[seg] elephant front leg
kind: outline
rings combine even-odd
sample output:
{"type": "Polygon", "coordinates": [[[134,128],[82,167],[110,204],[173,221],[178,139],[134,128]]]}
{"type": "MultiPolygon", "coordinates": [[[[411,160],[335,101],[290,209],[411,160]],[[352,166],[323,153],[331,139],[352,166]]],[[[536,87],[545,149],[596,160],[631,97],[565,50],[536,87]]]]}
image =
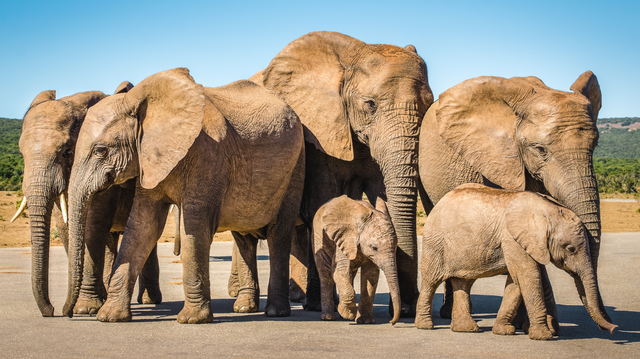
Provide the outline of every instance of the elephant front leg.
{"type": "Polygon", "coordinates": [[[323,320],[335,320],[334,288],[335,284],[333,277],[332,265],[333,263],[333,258],[321,248],[314,255],[317,264],[319,278],[320,280],[322,309],[321,318],[323,320]]]}
{"type": "Polygon", "coordinates": [[[372,262],[370,262],[361,267],[361,292],[357,310],[356,322],[359,324],[373,324],[376,322],[373,313],[373,306],[378,282],[380,269],[372,262]]]}
{"type": "Polygon", "coordinates": [[[506,281],[503,299],[494,324],[492,331],[494,334],[503,335],[514,335],[516,329],[512,322],[516,315],[519,306],[520,306],[522,297],[519,287],[514,282],[511,276],[509,274],[506,281]]]}
{"type": "Polygon", "coordinates": [[[476,322],[471,318],[470,297],[470,290],[475,280],[471,280],[456,278],[451,278],[454,299],[453,302],[451,328],[452,331],[461,332],[479,332],[480,330],[476,322]]]}
{"type": "Polygon", "coordinates": [[[231,270],[228,282],[228,293],[230,297],[237,297],[239,291],[238,268],[238,256],[240,256],[237,245],[235,239],[233,243],[232,253],[231,270]]]}
{"type": "Polygon", "coordinates": [[[237,298],[234,304],[234,311],[240,313],[249,313],[258,311],[259,307],[259,301],[260,291],[257,270],[257,260],[256,256],[258,239],[252,235],[242,235],[236,232],[232,232],[235,244],[234,249],[234,253],[236,262],[238,286],[237,298]]]}
{"type": "Polygon", "coordinates": [[[146,261],[142,270],[139,276],[139,291],[137,301],[141,304],[160,304],[162,301],[162,294],[159,285],[159,265],[157,251],[157,244],[156,244],[146,261]]]}
{"type": "Polygon", "coordinates": [[[354,320],[356,317],[356,294],[353,285],[354,276],[357,271],[357,268],[351,268],[351,261],[338,249],[336,249],[336,267],[334,275],[334,280],[338,289],[339,299],[338,311],[342,318],[349,320],[354,320]]]}

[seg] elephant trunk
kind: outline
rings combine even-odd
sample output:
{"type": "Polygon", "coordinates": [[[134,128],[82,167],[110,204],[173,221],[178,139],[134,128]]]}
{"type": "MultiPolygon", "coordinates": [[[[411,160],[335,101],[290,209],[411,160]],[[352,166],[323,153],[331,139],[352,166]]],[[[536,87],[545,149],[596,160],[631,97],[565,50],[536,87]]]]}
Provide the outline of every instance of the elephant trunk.
{"type": "Polygon", "coordinates": [[[83,271],[85,243],[84,244],[85,232],[85,227],[88,210],[92,197],[92,192],[88,191],[82,183],[83,182],[75,177],[78,177],[73,169],[70,182],[69,201],[71,210],[69,213],[69,223],[68,280],[68,290],[67,299],[62,313],[70,318],[73,317],[73,309],[78,299],[81,287],[83,271]]]}
{"type": "Polygon", "coordinates": [[[617,326],[611,323],[606,319],[603,316],[600,311],[599,305],[602,301],[599,292],[595,276],[591,268],[589,268],[573,275],[576,286],[580,296],[587,299],[583,303],[592,318],[602,330],[608,330],[611,334],[617,326]]]}
{"type": "Polygon", "coordinates": [[[387,261],[390,263],[380,266],[384,273],[386,277],[393,306],[393,317],[390,323],[395,326],[400,316],[401,312],[401,303],[400,290],[398,280],[397,269],[396,265],[395,260],[391,261],[387,261]]]}
{"type": "Polygon", "coordinates": [[[416,222],[417,188],[418,137],[419,133],[419,116],[417,111],[410,111],[401,115],[397,115],[390,121],[391,125],[376,133],[376,137],[371,142],[372,155],[380,167],[383,175],[387,198],[387,207],[398,238],[397,257],[398,273],[401,296],[405,304],[409,306],[408,310],[404,309],[404,315],[413,316],[413,304],[417,298],[417,245],[416,222]]]}

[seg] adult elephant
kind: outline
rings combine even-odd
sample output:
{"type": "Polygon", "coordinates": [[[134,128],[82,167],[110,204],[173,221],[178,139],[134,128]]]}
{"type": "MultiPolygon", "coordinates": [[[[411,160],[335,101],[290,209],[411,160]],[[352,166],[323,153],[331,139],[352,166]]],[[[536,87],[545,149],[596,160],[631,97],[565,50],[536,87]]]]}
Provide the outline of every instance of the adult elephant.
{"type": "MultiPolygon", "coordinates": [[[[425,192],[420,195],[427,214],[447,192],[464,183],[481,183],[489,186],[513,190],[528,190],[548,194],[576,213],[590,232],[590,249],[592,265],[596,272],[601,233],[598,189],[592,163],[593,152],[598,140],[596,123],[601,104],[601,92],[596,76],[589,70],[580,76],[571,87],[572,92],[553,90],[536,77],[513,78],[479,77],[465,81],[445,91],[427,113],[423,122],[420,135],[420,179],[425,192]]],[[[440,312],[443,317],[450,317],[450,296],[440,312]]],[[[606,315],[601,303],[601,311],[606,315]]]]}
{"type": "MultiPolygon", "coordinates": [[[[268,238],[271,263],[271,272],[266,311],[267,316],[285,316],[291,314],[288,299],[288,262],[292,237],[302,194],[304,167],[302,126],[294,112],[280,99],[250,81],[240,81],[218,88],[206,88],[194,82],[187,69],[181,68],[161,72],[148,77],[127,93],[110,97],[90,109],[79,136],[70,182],[69,292],[63,313],[70,316],[79,291],[82,268],[82,248],[89,203],[102,191],[133,179],[138,181],[132,209],[114,267],[107,300],[97,315],[97,320],[111,322],[131,320],[130,299],[136,277],[162,232],[171,203],[177,204],[181,212],[183,233],[181,241],[185,303],[177,318],[180,323],[212,322],[209,274],[210,245],[215,231],[233,230],[239,247],[253,246],[253,256],[245,259],[254,263],[257,238],[268,238]]],[[[251,300],[260,300],[256,281],[254,286],[251,300]]],[[[250,282],[254,273],[242,272],[250,282]]]]}
{"type": "MultiPolygon", "coordinates": [[[[364,192],[374,205],[378,197],[385,199],[398,237],[397,264],[404,316],[414,313],[417,296],[417,248],[416,225],[418,137],[421,120],[433,101],[433,95],[428,83],[426,64],[412,45],[403,48],[391,45],[372,45],[336,32],[313,32],[296,39],[275,56],[267,68],[254,75],[251,80],[281,96],[295,111],[303,124],[306,144],[306,175],[301,212],[302,217],[311,221],[320,207],[331,199],[345,194],[354,199],[361,199],[364,192]]],[[[311,288],[307,293],[306,307],[320,311],[319,292],[312,293],[311,288]]],[[[312,256],[310,268],[314,269],[312,256]]]]}
{"type": "MultiPolygon", "coordinates": [[[[24,159],[23,191],[25,195],[22,205],[15,217],[28,206],[29,210],[32,250],[32,290],[42,316],[53,316],[54,308],[49,300],[48,285],[50,224],[53,215],[57,228],[66,250],[68,241],[66,199],[70,174],[74,161],[74,151],[78,134],[89,108],[108,96],[99,91],[88,91],[57,99],[55,91],[44,91],[35,97],[24,117],[19,146],[24,159]]],[[[133,192],[123,188],[115,188],[108,193],[102,194],[102,201],[96,201],[92,208],[92,230],[87,240],[88,248],[86,257],[89,264],[85,268],[83,285],[78,303],[74,309],[75,313],[92,314],[98,310],[106,298],[106,288],[118,240],[118,233],[124,230],[133,192]],[[105,263],[105,246],[109,249],[105,263]]],[[[144,302],[158,303],[162,300],[158,285],[157,257],[146,272],[149,276],[144,282],[148,287],[144,302]]],[[[125,93],[134,86],[126,80],[118,86],[115,93],[125,93]]]]}

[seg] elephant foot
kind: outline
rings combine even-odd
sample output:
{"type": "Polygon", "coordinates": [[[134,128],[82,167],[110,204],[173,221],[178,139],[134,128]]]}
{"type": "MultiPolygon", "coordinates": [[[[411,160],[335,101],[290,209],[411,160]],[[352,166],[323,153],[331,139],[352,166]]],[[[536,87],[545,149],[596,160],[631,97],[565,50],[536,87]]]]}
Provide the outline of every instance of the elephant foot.
{"type": "Polygon", "coordinates": [[[480,332],[480,329],[476,322],[470,317],[463,319],[453,319],[450,327],[452,331],[457,332],[480,332]]]}
{"type": "Polygon", "coordinates": [[[416,328],[421,329],[434,329],[434,325],[432,320],[430,317],[417,315],[415,320],[415,324],[416,328]]]}
{"type": "Polygon", "coordinates": [[[209,323],[213,322],[213,315],[211,311],[210,304],[203,307],[191,305],[187,305],[185,302],[185,305],[178,315],[177,321],[182,324],[192,324],[209,323]]]}
{"type": "Polygon", "coordinates": [[[356,317],[356,307],[355,303],[349,303],[347,304],[342,301],[341,300],[338,306],[338,311],[342,318],[348,320],[354,320],[356,317]]]}
{"type": "Polygon", "coordinates": [[[238,297],[239,293],[239,288],[238,275],[233,273],[231,273],[229,278],[228,285],[228,292],[230,297],[238,297]]]}
{"type": "Polygon", "coordinates": [[[356,318],[356,323],[359,324],[375,324],[376,322],[375,318],[372,313],[370,314],[365,315],[361,315],[359,312],[356,318]]]}
{"type": "Polygon", "coordinates": [[[104,303],[104,301],[98,298],[94,298],[84,297],[81,296],[78,300],[73,310],[73,314],[94,315],[100,310],[104,303]]]}
{"type": "Polygon", "coordinates": [[[294,302],[301,303],[304,301],[305,297],[305,293],[301,287],[292,279],[290,279],[289,286],[289,301],[294,302]]]}
{"type": "Polygon", "coordinates": [[[278,301],[274,300],[267,299],[267,304],[265,308],[265,315],[268,317],[285,317],[290,316],[291,312],[290,305],[288,299],[278,301]]]}
{"type": "Polygon", "coordinates": [[[553,336],[550,330],[545,326],[530,326],[528,334],[530,339],[535,340],[552,340],[553,336]]]}
{"type": "Polygon", "coordinates": [[[512,325],[509,323],[503,323],[496,321],[492,329],[492,333],[499,335],[515,335],[516,328],[512,325]]]}
{"type": "Polygon", "coordinates": [[[234,304],[234,312],[239,313],[248,313],[257,312],[259,308],[259,295],[252,291],[245,290],[237,294],[237,298],[234,304]]]}
{"type": "Polygon", "coordinates": [[[324,320],[331,321],[335,320],[335,316],[334,312],[327,313],[323,312],[321,315],[321,320],[324,320]]]}
{"type": "Polygon", "coordinates": [[[129,307],[123,307],[112,302],[114,301],[107,300],[98,312],[96,317],[98,321],[105,322],[128,322],[132,320],[132,315],[129,307]]]}
{"type": "Polygon", "coordinates": [[[560,334],[560,326],[558,321],[557,318],[550,315],[547,315],[547,325],[553,336],[556,336],[560,334]]]}
{"type": "Polygon", "coordinates": [[[140,287],[138,296],[137,301],[140,304],[160,304],[162,301],[162,294],[158,286],[154,286],[156,287],[152,287],[144,288],[140,287]]]}
{"type": "Polygon", "coordinates": [[[311,297],[307,295],[303,302],[303,308],[307,311],[320,311],[322,310],[320,298],[311,297]]]}

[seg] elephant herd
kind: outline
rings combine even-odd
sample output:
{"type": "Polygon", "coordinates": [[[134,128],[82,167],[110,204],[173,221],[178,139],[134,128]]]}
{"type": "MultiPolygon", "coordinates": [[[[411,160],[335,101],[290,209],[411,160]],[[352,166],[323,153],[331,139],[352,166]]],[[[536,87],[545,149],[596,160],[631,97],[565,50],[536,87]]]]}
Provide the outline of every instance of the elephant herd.
{"type": "MultiPolygon", "coordinates": [[[[25,163],[23,190],[30,217],[32,249],[32,281],[34,297],[43,316],[54,315],[48,295],[49,237],[51,218],[55,218],[69,257],[69,287],[63,315],[94,314],[103,322],[131,321],[130,301],[136,278],[140,278],[139,302],[160,303],[162,298],[158,282],[158,262],[155,247],[173,203],[179,208],[176,224],[180,226],[185,304],[177,319],[182,323],[212,322],[209,280],[209,250],[214,233],[231,230],[234,238],[233,267],[228,290],[237,298],[233,309],[239,312],[257,312],[260,294],[256,261],[257,241],[267,239],[271,259],[266,316],[289,316],[291,300],[304,300],[305,309],[321,310],[320,286],[311,241],[314,218],[324,204],[343,195],[360,201],[364,196],[377,208],[382,200],[398,241],[395,262],[400,300],[389,311],[404,317],[415,317],[418,300],[418,243],[416,229],[416,210],[419,197],[428,213],[455,187],[470,182],[504,190],[537,192],[549,196],[576,214],[585,227],[591,264],[595,276],[601,235],[598,189],[591,158],[598,139],[596,123],[602,95],[595,75],[589,71],[582,74],[567,92],[551,89],[536,77],[480,77],[465,81],[443,92],[436,103],[428,82],[427,67],[414,46],[372,45],[336,32],[312,32],[293,41],[272,59],[266,68],[249,79],[214,88],[201,86],[183,67],[153,74],[134,86],[125,80],[110,97],[95,90],[57,99],[54,91],[44,91],[35,98],[24,117],[20,147],[25,163]]],[[[448,286],[446,302],[440,314],[451,316],[453,290],[448,286]]],[[[543,265],[540,279],[547,297],[554,297],[543,265]]],[[[598,292],[598,310],[608,319],[598,292]]],[[[548,314],[556,308],[547,304],[548,314]]]]}

